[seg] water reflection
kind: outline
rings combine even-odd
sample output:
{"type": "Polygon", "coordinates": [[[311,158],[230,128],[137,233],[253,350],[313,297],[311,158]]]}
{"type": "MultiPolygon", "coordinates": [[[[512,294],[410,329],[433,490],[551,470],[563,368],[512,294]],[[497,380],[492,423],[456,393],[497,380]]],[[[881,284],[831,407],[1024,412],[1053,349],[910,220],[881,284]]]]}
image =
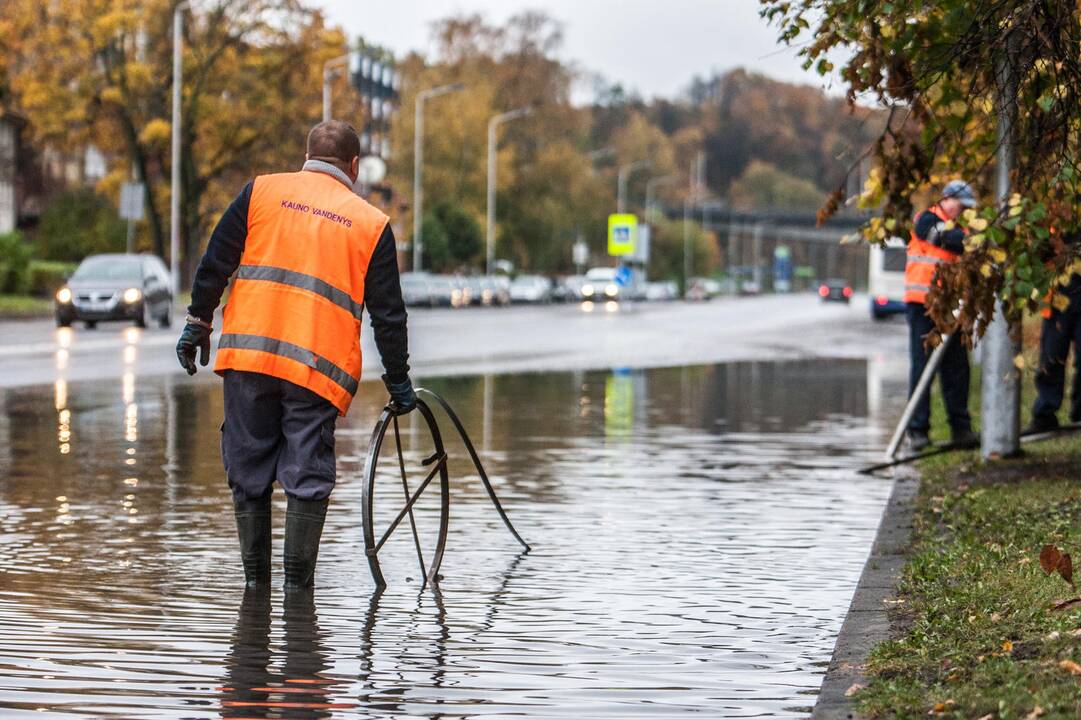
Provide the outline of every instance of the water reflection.
{"type": "MultiPolygon", "coordinates": [[[[881,444],[881,431],[867,426],[869,406],[884,394],[868,383],[894,381],[856,361],[811,361],[604,372],[543,373],[422,380],[449,399],[481,445],[487,469],[512,518],[536,550],[522,556],[494,513],[472,468],[455,440],[450,533],[440,594],[416,593],[416,556],[409,537],[380,557],[391,588],[373,597],[360,534],[360,477],[371,424],[385,399],[381,386],[366,383],[338,435],[340,482],[328,517],[315,598],[243,594],[229,502],[216,445],[223,404],[217,384],[123,374],[118,384],[58,381],[51,387],[0,392],[0,709],[95,716],[186,717],[343,717],[563,715],[586,719],[635,713],[794,716],[810,703],[862,564],[889,486],[853,473],[881,444]]],[[[274,559],[280,564],[283,502],[277,494],[274,559]]],[[[407,447],[421,435],[414,415],[403,426],[407,447]]]]}
{"type": "Polygon", "coordinates": [[[225,661],[226,683],[221,689],[221,717],[230,718],[252,717],[259,718],[310,718],[331,717],[332,711],[353,708],[355,703],[335,701],[335,686],[341,684],[322,676],[331,668],[330,653],[319,625],[313,593],[308,591],[286,592],[282,601],[283,639],[279,650],[272,645],[272,605],[270,593],[265,589],[252,589],[245,592],[239,609],[230,652],[225,661]]]}

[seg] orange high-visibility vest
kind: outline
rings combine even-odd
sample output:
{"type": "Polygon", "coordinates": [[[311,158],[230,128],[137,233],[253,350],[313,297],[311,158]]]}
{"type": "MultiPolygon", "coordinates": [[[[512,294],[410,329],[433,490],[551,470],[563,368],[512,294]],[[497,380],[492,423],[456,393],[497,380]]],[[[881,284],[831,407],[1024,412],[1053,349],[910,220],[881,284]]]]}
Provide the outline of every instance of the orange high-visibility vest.
{"type": "Polygon", "coordinates": [[[344,416],[357,390],[361,372],[360,330],[366,274],[373,251],[389,219],[332,176],[320,172],[304,171],[256,177],[248,210],[248,236],[224,316],[215,369],[220,374],[229,369],[261,373],[289,381],[328,399],[344,416]]]}
{"type": "MultiPolygon", "coordinates": [[[[914,225],[907,248],[907,257],[905,273],[905,291],[902,301],[923,304],[932,285],[938,264],[958,262],[958,255],[917,237],[914,225]]],[[[929,209],[937,217],[945,222],[950,221],[937,205],[929,209]]]]}

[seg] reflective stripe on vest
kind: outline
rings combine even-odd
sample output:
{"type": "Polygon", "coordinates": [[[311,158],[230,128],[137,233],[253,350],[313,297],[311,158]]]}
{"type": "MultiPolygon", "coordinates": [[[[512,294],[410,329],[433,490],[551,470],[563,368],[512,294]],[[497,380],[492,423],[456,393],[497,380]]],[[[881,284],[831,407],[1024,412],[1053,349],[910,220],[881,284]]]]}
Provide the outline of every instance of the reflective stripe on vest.
{"type": "Polygon", "coordinates": [[[240,265],[237,274],[236,279],[274,282],[309,291],[326,299],[342,308],[358,319],[362,317],[363,305],[356,303],[348,293],[333,286],[317,277],[303,273],[282,268],[262,265],[240,265]]]}
{"type": "MultiPolygon", "coordinates": [[[[925,303],[927,295],[934,283],[935,274],[939,265],[955,262],[959,259],[957,255],[937,246],[930,242],[941,233],[936,225],[928,235],[928,240],[924,240],[916,236],[914,226],[911,233],[906,253],[905,284],[904,303],[925,303]]],[[[929,210],[943,223],[950,222],[936,205],[929,210]]]]}
{"type": "Polygon", "coordinates": [[[351,395],[355,395],[358,388],[358,382],[344,370],[328,360],[318,356],[302,347],[277,339],[255,335],[228,333],[221,336],[219,343],[219,349],[228,349],[249,350],[269,353],[290,359],[305,365],[329,378],[351,395]]]}
{"type": "Polygon", "coordinates": [[[318,171],[258,176],[253,183],[248,214],[248,232],[238,271],[225,309],[215,371],[221,373],[231,370],[266,374],[296,384],[331,402],[344,416],[357,391],[363,365],[360,339],[365,281],[372,254],[387,225],[388,217],[359,197],[336,178],[318,171]]]}

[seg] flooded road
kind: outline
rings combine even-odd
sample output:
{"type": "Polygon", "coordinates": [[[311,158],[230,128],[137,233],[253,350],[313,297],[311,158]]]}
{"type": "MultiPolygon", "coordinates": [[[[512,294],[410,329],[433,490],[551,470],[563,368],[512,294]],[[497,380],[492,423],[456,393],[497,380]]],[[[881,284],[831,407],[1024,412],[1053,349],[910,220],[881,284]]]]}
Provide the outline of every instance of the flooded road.
{"type": "MultiPolygon", "coordinates": [[[[459,409],[512,520],[535,549],[523,555],[502,526],[453,438],[450,532],[440,592],[420,591],[411,537],[398,533],[384,549],[388,591],[374,595],[361,536],[361,473],[372,424],[385,398],[380,384],[366,383],[337,434],[339,485],[332,498],[313,597],[281,593],[282,494],[276,491],[275,586],[270,595],[244,594],[231,509],[217,450],[222,408],[219,386],[173,376],[16,388],[0,391],[0,716],[167,717],[515,717],[610,718],[631,716],[800,717],[808,714],[876,528],[890,483],[854,473],[880,450],[885,429],[868,423],[884,391],[869,361],[848,359],[710,365],[669,369],[574,372],[422,379],[459,409]]],[[[412,415],[404,421],[407,460],[418,467],[424,444],[412,415]]],[[[417,511],[423,534],[439,503],[426,498],[417,511]]],[[[400,486],[395,501],[378,507],[382,519],[401,508],[400,486]]]]}

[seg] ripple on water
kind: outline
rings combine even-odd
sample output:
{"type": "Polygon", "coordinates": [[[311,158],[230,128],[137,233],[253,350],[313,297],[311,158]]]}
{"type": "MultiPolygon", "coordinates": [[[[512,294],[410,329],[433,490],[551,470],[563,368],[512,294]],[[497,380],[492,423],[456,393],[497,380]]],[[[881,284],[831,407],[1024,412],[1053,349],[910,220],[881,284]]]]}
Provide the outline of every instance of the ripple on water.
{"type": "MultiPolygon", "coordinates": [[[[65,386],[62,406],[52,388],[7,391],[0,400],[0,700],[4,717],[47,712],[86,717],[546,717],[597,718],[696,713],[719,717],[800,717],[812,703],[889,489],[887,483],[855,475],[882,437],[867,427],[867,374],[861,361],[740,364],[676,369],[460,378],[429,383],[457,407],[472,432],[504,503],[535,551],[519,555],[465,463],[455,459],[451,527],[440,592],[416,592],[417,563],[409,536],[394,536],[385,549],[389,590],[375,596],[362,551],[360,475],[371,422],[382,392],[367,385],[338,434],[340,479],[325,532],[315,596],[242,593],[234,531],[216,450],[221,398],[214,385],[192,386],[173,378],[137,380],[123,391],[94,384],[65,386]]],[[[407,461],[418,466],[425,449],[416,425],[409,418],[403,426],[407,461]]],[[[378,515],[384,523],[400,508],[400,490],[389,483],[378,515]]],[[[417,517],[426,538],[434,526],[438,502],[425,498],[417,517]]],[[[278,498],[274,557],[280,562],[282,502],[278,498]]]]}

